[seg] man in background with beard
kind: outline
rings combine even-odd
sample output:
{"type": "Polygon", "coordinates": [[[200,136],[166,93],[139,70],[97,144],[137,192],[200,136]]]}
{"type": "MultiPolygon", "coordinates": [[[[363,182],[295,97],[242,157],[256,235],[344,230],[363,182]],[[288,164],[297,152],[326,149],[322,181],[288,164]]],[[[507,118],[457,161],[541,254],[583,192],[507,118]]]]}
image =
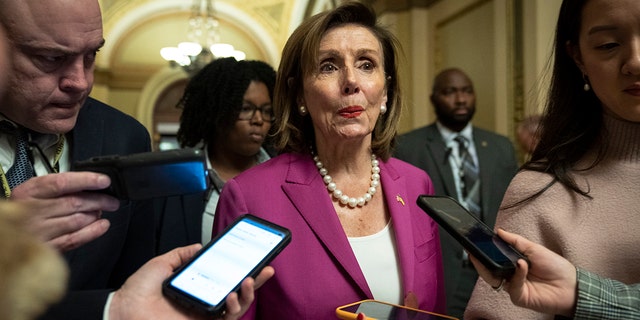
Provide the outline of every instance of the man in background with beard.
{"type": "MultiPolygon", "coordinates": [[[[491,227],[495,224],[496,216],[506,188],[518,169],[513,146],[507,137],[475,127],[471,123],[475,110],[476,97],[472,82],[462,70],[455,68],[442,70],[435,78],[430,99],[438,119],[434,123],[414,130],[399,137],[397,147],[394,156],[425,170],[431,178],[437,195],[446,195],[456,199],[471,212],[491,227]]],[[[447,307],[447,314],[462,319],[463,313],[477,279],[478,275],[460,244],[444,230],[440,228],[440,235],[444,266],[447,307]]]]}

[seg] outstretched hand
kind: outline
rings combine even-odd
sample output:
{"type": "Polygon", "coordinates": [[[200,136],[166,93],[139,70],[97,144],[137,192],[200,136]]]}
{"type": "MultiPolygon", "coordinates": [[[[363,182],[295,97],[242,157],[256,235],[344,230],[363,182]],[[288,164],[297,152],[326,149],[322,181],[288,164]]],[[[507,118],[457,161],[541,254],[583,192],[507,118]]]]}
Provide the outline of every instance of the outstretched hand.
{"type": "MultiPolygon", "coordinates": [[[[178,248],[160,256],[156,257],[148,262],[129,278],[121,288],[114,293],[109,311],[109,319],[124,319],[210,319],[199,314],[191,313],[170,301],[162,294],[162,282],[172,274],[174,270],[186,262],[202,247],[199,243],[191,246],[178,248]]],[[[254,291],[274,275],[274,269],[267,265],[255,279],[247,278],[241,283],[241,295],[239,296],[235,293],[231,293],[226,299],[226,311],[223,317],[224,320],[234,320],[240,318],[246,311],[254,300],[254,291]]]]}
{"type": "MultiPolygon", "coordinates": [[[[544,313],[568,316],[573,314],[576,298],[577,279],[575,266],[561,256],[543,246],[530,241],[521,236],[499,229],[498,236],[510,244],[530,260],[531,268],[524,259],[518,260],[515,275],[505,283],[505,289],[509,294],[512,302],[516,305],[544,313]]],[[[469,257],[483,279],[490,285],[497,287],[502,280],[494,277],[474,256],[469,257]]]]}
{"type": "Polygon", "coordinates": [[[101,236],[107,231],[110,225],[108,220],[101,218],[102,211],[115,211],[120,205],[119,201],[113,197],[104,194],[93,192],[83,192],[87,190],[97,190],[107,188],[110,184],[109,176],[91,172],[65,172],[34,177],[15,187],[12,191],[10,199],[23,203],[28,207],[29,214],[25,222],[25,228],[37,237],[63,252],[76,248],[101,236]]]}
{"type": "Polygon", "coordinates": [[[241,294],[239,298],[237,293],[233,292],[226,297],[226,310],[223,320],[235,320],[240,318],[247,310],[255,298],[254,292],[259,288],[269,279],[273,276],[275,271],[271,266],[266,266],[258,275],[255,280],[251,278],[247,278],[241,283],[241,294]]]}

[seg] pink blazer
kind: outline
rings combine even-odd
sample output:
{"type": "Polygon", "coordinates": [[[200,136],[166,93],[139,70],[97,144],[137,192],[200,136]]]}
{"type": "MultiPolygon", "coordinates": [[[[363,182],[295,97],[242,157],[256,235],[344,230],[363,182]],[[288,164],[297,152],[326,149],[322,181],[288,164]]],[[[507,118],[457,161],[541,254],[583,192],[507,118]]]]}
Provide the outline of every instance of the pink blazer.
{"type": "MultiPolygon", "coordinates": [[[[338,306],[373,297],[333,207],[323,182],[310,155],[283,154],[245,172],[225,184],[216,211],[213,234],[217,233],[240,215],[250,213],[286,227],[292,231],[292,242],[271,264],[276,270],[275,276],[259,289],[254,303],[243,319],[336,319],[335,310],[338,306]]],[[[382,190],[392,219],[401,272],[402,287],[405,297],[415,295],[420,309],[441,313],[445,313],[445,301],[441,255],[437,224],[415,204],[419,194],[433,194],[432,183],[424,171],[392,157],[386,162],[380,161],[382,190]]]]}

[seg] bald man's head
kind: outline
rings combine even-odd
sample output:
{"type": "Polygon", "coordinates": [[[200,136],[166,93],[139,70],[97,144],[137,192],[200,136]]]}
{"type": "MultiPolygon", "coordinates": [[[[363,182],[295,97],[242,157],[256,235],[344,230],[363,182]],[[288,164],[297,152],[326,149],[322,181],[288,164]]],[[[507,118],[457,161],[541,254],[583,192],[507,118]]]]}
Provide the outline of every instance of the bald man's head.
{"type": "Polygon", "coordinates": [[[7,84],[4,95],[0,100],[0,112],[13,121],[34,131],[42,133],[60,134],[68,132],[73,129],[79,111],[89,94],[93,85],[96,53],[104,45],[102,19],[98,0],[0,0],[0,20],[6,29],[9,41],[9,57],[10,61],[7,84]]]}
{"type": "Polygon", "coordinates": [[[460,132],[470,122],[475,112],[475,106],[476,98],[473,84],[468,76],[462,70],[455,68],[442,70],[434,79],[432,93],[430,98],[439,122],[454,132],[460,132]]]}

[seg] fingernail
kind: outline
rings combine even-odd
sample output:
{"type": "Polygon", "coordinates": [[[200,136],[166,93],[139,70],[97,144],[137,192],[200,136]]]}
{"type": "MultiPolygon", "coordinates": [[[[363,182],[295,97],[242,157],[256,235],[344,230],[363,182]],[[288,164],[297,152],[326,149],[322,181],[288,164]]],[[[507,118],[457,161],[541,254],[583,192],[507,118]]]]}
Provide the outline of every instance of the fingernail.
{"type": "Polygon", "coordinates": [[[111,183],[110,177],[106,175],[102,174],[100,174],[97,179],[97,187],[101,187],[104,188],[109,187],[109,186],[111,183]]]}
{"type": "Polygon", "coordinates": [[[363,313],[359,313],[357,316],[357,320],[364,320],[365,318],[364,319],[364,315],[363,313]]]}

